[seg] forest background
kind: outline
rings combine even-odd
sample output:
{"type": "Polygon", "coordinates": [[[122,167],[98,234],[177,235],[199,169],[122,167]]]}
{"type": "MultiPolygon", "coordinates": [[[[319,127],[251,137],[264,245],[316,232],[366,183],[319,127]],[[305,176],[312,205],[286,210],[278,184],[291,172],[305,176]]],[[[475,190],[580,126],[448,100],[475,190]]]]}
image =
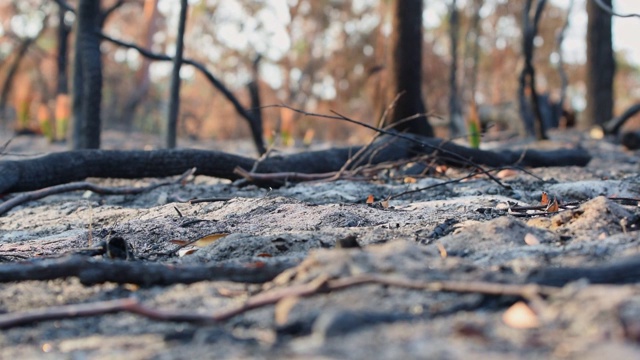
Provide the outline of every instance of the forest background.
{"type": "MultiPolygon", "coordinates": [[[[249,85],[258,83],[263,105],[282,104],[312,112],[325,113],[335,110],[372,125],[376,124],[389,102],[388,84],[393,14],[391,2],[383,0],[324,1],[286,0],[257,1],[219,0],[191,0],[185,36],[184,56],[203,64],[248,108],[250,103],[249,85]]],[[[455,76],[463,112],[467,114],[471,101],[498,109],[517,107],[518,75],[523,65],[522,42],[523,1],[483,0],[459,0],[455,2],[458,15],[457,60],[453,58],[450,21],[452,1],[427,1],[423,18],[424,30],[422,84],[432,123],[445,130],[450,111],[451,65],[455,60],[458,70],[455,76]]],[[[50,134],[60,141],[68,135],[68,125],[58,119],[70,118],[69,79],[73,65],[74,37],[69,35],[75,20],[74,13],[65,10],[55,1],[30,0],[0,1],[0,96],[1,124],[3,131],[28,131],[50,134]],[[61,31],[65,31],[69,41],[67,49],[59,49],[61,31]],[[59,55],[68,58],[65,68],[60,68],[59,55]]],[[[147,60],[136,51],[103,40],[101,46],[103,65],[103,94],[101,115],[104,129],[146,132],[158,135],[166,116],[172,63],[147,60]]],[[[547,2],[534,43],[537,91],[558,100],[562,80],[558,70],[565,69],[569,81],[565,108],[577,112],[579,121],[586,104],[585,42],[586,30],[586,0],[562,1],[547,2]],[[558,47],[558,34],[570,20],[562,52],[558,47]]],[[[180,2],[176,0],[102,0],[102,9],[114,9],[104,17],[103,33],[171,57],[175,52],[180,2]]],[[[181,137],[222,140],[249,137],[249,129],[228,100],[199,72],[190,65],[181,68],[182,85],[178,130],[181,137]]],[[[264,108],[262,112],[264,135],[270,141],[279,133],[283,142],[289,145],[304,138],[359,143],[370,133],[365,129],[338,122],[318,122],[282,108],[264,108]]],[[[637,56],[616,43],[615,114],[621,112],[640,98],[637,56]]],[[[624,29],[614,25],[614,39],[632,38],[633,24],[624,29]]],[[[614,19],[615,22],[640,23],[637,19],[614,19]]],[[[615,7],[631,1],[616,1],[615,7]]]]}

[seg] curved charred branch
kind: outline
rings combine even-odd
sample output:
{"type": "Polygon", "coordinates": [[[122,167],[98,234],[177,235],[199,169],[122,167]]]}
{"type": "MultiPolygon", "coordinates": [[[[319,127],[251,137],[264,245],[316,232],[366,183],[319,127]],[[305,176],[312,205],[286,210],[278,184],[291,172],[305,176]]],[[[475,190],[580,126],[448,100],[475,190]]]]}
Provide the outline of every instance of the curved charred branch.
{"type": "Polygon", "coordinates": [[[102,10],[99,17],[99,28],[103,28],[104,25],[109,16],[116,10],[126,3],[126,1],[124,0],[119,0],[109,7],[102,10]]]}
{"type": "MultiPolygon", "coordinates": [[[[0,194],[28,191],[84,179],[88,177],[109,178],[128,178],[161,177],[181,174],[193,167],[197,168],[196,174],[235,180],[241,177],[233,171],[237,167],[247,170],[254,169],[255,159],[218,151],[197,150],[193,149],[175,150],[164,149],[151,151],[84,150],[55,153],[33,159],[0,162],[0,194]]],[[[494,152],[468,148],[438,139],[415,136],[415,140],[400,139],[395,137],[383,136],[361,156],[365,163],[374,164],[411,158],[421,155],[436,154],[441,162],[458,166],[469,166],[469,161],[492,167],[516,165],[526,167],[573,166],[585,166],[591,158],[587,151],[582,149],[549,151],[527,150],[494,152]]],[[[339,171],[362,147],[346,147],[268,157],[260,162],[253,171],[257,173],[293,172],[309,174],[339,171]]],[[[282,181],[275,183],[257,183],[261,186],[282,186],[282,181]]]]}
{"type": "Polygon", "coordinates": [[[640,102],[627,108],[624,113],[619,116],[612,119],[605,123],[602,127],[605,133],[611,135],[615,135],[619,133],[620,129],[628,119],[635,115],[636,113],[640,112],[640,102]]]}
{"type": "Polygon", "coordinates": [[[638,283],[640,278],[640,256],[631,256],[610,263],[591,267],[586,267],[546,268],[532,271],[527,278],[527,283],[532,283],[551,286],[563,286],[571,282],[586,278],[590,284],[627,284],[638,283]]]}
{"type": "MultiPolygon", "coordinates": [[[[263,154],[266,150],[262,136],[262,131],[258,132],[257,129],[261,129],[262,125],[258,123],[251,113],[244,107],[230,90],[210,72],[207,69],[204,65],[189,58],[184,58],[183,63],[193,66],[201,72],[217,90],[221,92],[231,103],[238,114],[248,121],[251,130],[254,143],[260,154],[263,154]]],[[[161,61],[173,61],[172,57],[162,54],[155,53],[131,43],[125,42],[111,37],[103,33],[97,34],[103,39],[120,46],[133,49],[137,51],[142,55],[152,60],[161,61]]]]}

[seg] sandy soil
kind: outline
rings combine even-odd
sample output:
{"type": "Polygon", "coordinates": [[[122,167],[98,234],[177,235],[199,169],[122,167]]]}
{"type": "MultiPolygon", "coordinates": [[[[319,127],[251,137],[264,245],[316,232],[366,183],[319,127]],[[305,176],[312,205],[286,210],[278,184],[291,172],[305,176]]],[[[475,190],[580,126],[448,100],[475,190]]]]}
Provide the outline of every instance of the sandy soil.
{"type": "MultiPolygon", "coordinates": [[[[241,188],[215,178],[199,177],[184,185],[168,185],[140,195],[100,196],[89,191],[56,195],[17,207],[0,218],[0,268],[41,257],[58,257],[120,236],[131,246],[133,261],[183,265],[300,263],[265,285],[217,281],[144,287],[112,283],[85,286],[75,277],[44,281],[7,282],[0,284],[0,325],[7,316],[63,305],[86,304],[133,297],[148,308],[214,314],[242,304],[265,291],[284,291],[290,294],[271,304],[238,314],[225,321],[206,325],[175,321],[161,321],[126,312],[78,318],[66,318],[10,327],[0,332],[0,358],[42,358],[44,353],[53,358],[93,359],[112,358],[486,358],[640,358],[640,287],[635,280],[628,284],[592,284],[583,279],[523,296],[487,294],[486,283],[522,285],[537,271],[563,267],[603,266],[640,254],[638,203],[617,201],[611,197],[640,198],[639,153],[628,152],[613,143],[583,139],[577,134],[555,134],[556,141],[529,146],[548,148],[579,145],[588,149],[594,158],[587,167],[544,168],[502,174],[510,190],[484,178],[443,185],[395,199],[387,205],[365,203],[370,194],[378,201],[394,194],[446,182],[446,177],[424,177],[408,183],[403,179],[391,181],[294,184],[279,189],[241,188]],[[514,206],[538,206],[543,191],[573,206],[558,213],[534,215],[537,210],[514,212],[514,206]],[[217,240],[188,247],[177,254],[175,240],[192,240],[216,233],[230,234],[217,240]],[[365,278],[387,279],[328,290],[333,282],[365,278]],[[411,286],[452,280],[467,290],[411,286]],[[229,200],[191,204],[182,200],[213,197],[229,200]],[[295,293],[296,287],[319,285],[309,294],[295,293]]],[[[7,151],[14,153],[52,151],[40,138],[16,138],[7,151]]],[[[142,186],[156,180],[90,179],[100,184],[114,186],[142,186]]],[[[106,146],[121,146],[122,136],[110,134],[106,146]]],[[[448,178],[464,177],[466,170],[448,169],[448,178]]],[[[96,261],[111,262],[108,258],[96,256],[96,261]]],[[[238,152],[251,151],[246,144],[238,152]]]]}

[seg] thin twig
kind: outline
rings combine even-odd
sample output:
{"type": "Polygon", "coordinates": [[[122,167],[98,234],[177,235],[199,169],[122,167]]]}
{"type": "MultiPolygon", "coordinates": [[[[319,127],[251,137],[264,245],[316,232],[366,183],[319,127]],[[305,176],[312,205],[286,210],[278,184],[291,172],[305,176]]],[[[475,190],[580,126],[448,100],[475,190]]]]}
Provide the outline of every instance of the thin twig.
{"type": "Polygon", "coordinates": [[[162,186],[182,183],[188,177],[194,174],[196,169],[192,168],[174,180],[160,182],[144,187],[110,187],[100,186],[86,181],[57,185],[29,192],[22,193],[0,204],[0,216],[17,206],[31,201],[38,200],[51,195],[74,191],[84,190],[88,190],[98,194],[107,195],[138,194],[149,191],[162,186]]]}
{"type": "Polygon", "coordinates": [[[129,298],[84,304],[78,304],[61,306],[0,315],[0,328],[4,329],[29,324],[40,321],[92,316],[121,312],[127,312],[140,315],[154,320],[188,322],[198,324],[209,324],[225,321],[251,310],[274,304],[287,297],[308,297],[316,294],[342,290],[356,286],[371,284],[434,292],[474,293],[492,296],[515,296],[530,300],[537,300],[541,296],[550,296],[557,291],[558,287],[529,284],[509,284],[467,281],[420,281],[391,276],[363,274],[334,280],[321,276],[308,283],[268,290],[250,297],[244,304],[210,315],[203,313],[161,310],[151,308],[143,305],[134,298],[129,298]]]}
{"type": "Polygon", "coordinates": [[[265,107],[282,107],[304,115],[330,119],[340,120],[359,125],[368,129],[373,130],[379,133],[403,139],[427,148],[447,155],[461,164],[465,164],[474,168],[486,175],[492,180],[502,187],[508,189],[510,187],[502,182],[482,167],[469,159],[459,154],[425,142],[406,134],[383,129],[377,127],[342,115],[328,115],[309,112],[291,107],[282,103],[281,105],[271,105],[265,107]]]}

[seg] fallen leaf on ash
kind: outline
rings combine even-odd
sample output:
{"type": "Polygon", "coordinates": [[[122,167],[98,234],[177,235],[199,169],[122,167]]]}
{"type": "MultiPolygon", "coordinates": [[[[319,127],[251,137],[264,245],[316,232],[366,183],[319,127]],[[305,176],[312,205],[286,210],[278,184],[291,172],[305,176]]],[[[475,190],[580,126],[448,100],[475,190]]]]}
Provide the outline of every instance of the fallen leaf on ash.
{"type": "Polygon", "coordinates": [[[276,303],[274,310],[274,315],[275,321],[277,325],[283,325],[287,323],[289,314],[293,307],[299,302],[299,298],[295,296],[287,296],[282,299],[276,303]]]}
{"type": "Polygon", "coordinates": [[[444,246],[443,246],[439,241],[436,245],[439,251],[441,258],[447,258],[448,254],[444,246]]]}
{"type": "Polygon", "coordinates": [[[179,257],[183,257],[189,255],[190,255],[198,251],[198,249],[194,248],[182,248],[184,249],[180,249],[177,254],[178,254],[179,257]]]}
{"type": "Polygon", "coordinates": [[[259,257],[274,257],[270,254],[266,253],[260,253],[255,256],[259,257]]]}
{"type": "Polygon", "coordinates": [[[503,322],[508,326],[512,328],[519,329],[528,329],[540,327],[540,323],[538,317],[535,313],[525,302],[519,301],[513,305],[505,311],[502,317],[503,322]]]}
{"type": "Polygon", "coordinates": [[[415,178],[411,177],[405,177],[403,181],[404,181],[405,184],[412,184],[417,182],[417,180],[415,178]]]}
{"type": "Polygon", "coordinates": [[[541,243],[539,239],[533,234],[532,233],[528,233],[524,236],[524,240],[527,245],[538,245],[541,243]]]}
{"type": "Polygon", "coordinates": [[[511,169],[504,169],[500,171],[496,174],[496,178],[503,179],[517,176],[519,173],[517,170],[511,169]]]}
{"type": "Polygon", "coordinates": [[[554,213],[559,211],[559,204],[557,200],[558,199],[554,197],[554,201],[547,205],[546,212],[550,213],[554,213]]]}
{"type": "Polygon", "coordinates": [[[549,202],[549,198],[547,193],[543,191],[542,193],[541,200],[541,205],[548,205],[549,202]]]}
{"type": "Polygon", "coordinates": [[[210,234],[202,237],[193,243],[193,245],[200,247],[205,247],[218,240],[229,235],[229,233],[213,233],[215,234],[210,234]]]}
{"type": "Polygon", "coordinates": [[[366,204],[373,204],[375,200],[373,195],[371,194],[367,196],[366,204]]]}

